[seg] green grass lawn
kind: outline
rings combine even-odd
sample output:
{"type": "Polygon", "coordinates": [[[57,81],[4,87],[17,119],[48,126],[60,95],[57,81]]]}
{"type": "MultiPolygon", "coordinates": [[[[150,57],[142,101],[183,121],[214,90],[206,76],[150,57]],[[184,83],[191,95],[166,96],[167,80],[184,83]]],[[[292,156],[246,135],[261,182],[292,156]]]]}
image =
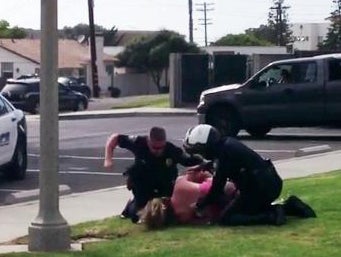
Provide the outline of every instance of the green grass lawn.
{"type": "Polygon", "coordinates": [[[114,104],[112,107],[112,109],[132,108],[145,107],[154,107],[159,108],[166,107],[170,107],[169,98],[169,94],[159,94],[157,95],[145,95],[137,97],[133,97],[132,100],[128,100],[128,97],[126,102],[114,104]]]}
{"type": "Polygon", "coordinates": [[[108,241],[86,244],[84,251],[78,252],[29,254],[29,253],[9,254],[5,256],[91,256],[112,257],[127,256],[131,257],[140,256],[151,256],[155,257],[176,256],[182,257],[203,256],[229,256],[233,257],[238,256],[246,257],[307,256],[312,257],[319,256],[338,257],[341,252],[341,171],[299,179],[285,181],[282,197],[286,197],[291,194],[297,195],[312,206],[318,215],[316,219],[308,219],[290,218],[285,226],[277,227],[273,226],[231,227],[207,226],[187,226],[173,227],[158,231],[146,231],[142,225],[135,225],[126,220],[122,220],[116,217],[94,222],[83,223],[72,227],[72,238],[75,240],[86,237],[94,237],[103,238],[108,241]]]}

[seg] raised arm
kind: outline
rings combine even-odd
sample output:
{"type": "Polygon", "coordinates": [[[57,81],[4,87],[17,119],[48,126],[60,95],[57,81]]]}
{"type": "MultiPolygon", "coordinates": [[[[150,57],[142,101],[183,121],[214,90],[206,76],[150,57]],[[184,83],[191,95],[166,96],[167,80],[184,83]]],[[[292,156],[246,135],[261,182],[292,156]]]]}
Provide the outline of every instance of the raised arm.
{"type": "Polygon", "coordinates": [[[105,151],[104,168],[108,170],[109,170],[112,168],[113,164],[112,160],[113,156],[113,152],[116,147],[118,144],[118,140],[119,134],[114,133],[108,138],[105,147],[105,151]]]}

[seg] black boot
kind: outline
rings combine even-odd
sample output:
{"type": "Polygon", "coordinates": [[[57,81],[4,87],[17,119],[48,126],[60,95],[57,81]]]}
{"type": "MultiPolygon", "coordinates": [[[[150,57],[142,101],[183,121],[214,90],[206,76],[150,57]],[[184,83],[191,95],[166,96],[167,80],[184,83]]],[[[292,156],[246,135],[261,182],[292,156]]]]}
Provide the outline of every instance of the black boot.
{"type": "Polygon", "coordinates": [[[133,200],[131,199],[129,199],[126,205],[121,213],[120,218],[125,219],[130,217],[130,212],[131,206],[133,202],[133,200]]]}
{"type": "Polygon", "coordinates": [[[300,199],[296,196],[292,195],[284,202],[284,209],[286,214],[303,218],[307,218],[316,217],[316,213],[315,212],[309,205],[305,203],[300,199]]]}
{"type": "Polygon", "coordinates": [[[272,210],[270,211],[270,215],[272,222],[273,225],[280,226],[285,224],[287,220],[286,218],[284,209],[282,205],[278,204],[272,206],[272,210]]]}

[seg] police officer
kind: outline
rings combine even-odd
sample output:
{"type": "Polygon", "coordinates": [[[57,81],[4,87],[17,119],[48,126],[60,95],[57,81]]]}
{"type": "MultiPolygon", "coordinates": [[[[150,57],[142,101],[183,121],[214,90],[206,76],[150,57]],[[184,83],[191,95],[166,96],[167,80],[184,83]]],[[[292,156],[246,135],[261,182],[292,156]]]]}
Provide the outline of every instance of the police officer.
{"type": "Polygon", "coordinates": [[[217,201],[222,193],[227,179],[232,180],[235,184],[240,193],[233,203],[226,207],[222,213],[218,222],[223,225],[238,225],[269,224],[280,225],[284,224],[286,220],[284,210],[287,209],[288,213],[303,217],[314,217],[315,215],[312,209],[295,196],[290,197],[284,205],[272,205],[272,202],[278,198],[282,189],[282,180],[276,171],[270,160],[265,160],[254,151],[243,144],[234,138],[230,137],[222,138],[220,134],[213,126],[202,124],[194,127],[188,130],[184,142],[184,148],[189,153],[193,153],[200,154],[207,159],[214,160],[215,168],[215,172],[211,189],[207,196],[198,201],[195,206],[199,215],[206,206],[217,201]]]}
{"type": "Polygon", "coordinates": [[[124,215],[132,218],[133,222],[137,221],[137,211],[143,208],[150,199],[157,197],[170,197],[172,194],[174,183],[178,173],[177,165],[178,163],[184,166],[193,166],[202,163],[202,158],[188,155],[182,149],[167,141],[165,129],[160,127],[152,127],[148,136],[131,136],[120,134],[113,134],[108,138],[105,149],[105,156],[104,167],[109,169],[113,166],[112,159],[114,149],[118,146],[129,150],[135,155],[135,161],[133,165],[127,169],[128,183],[128,189],[131,189],[134,196],[134,201],[129,204],[125,210],[124,215]]]}

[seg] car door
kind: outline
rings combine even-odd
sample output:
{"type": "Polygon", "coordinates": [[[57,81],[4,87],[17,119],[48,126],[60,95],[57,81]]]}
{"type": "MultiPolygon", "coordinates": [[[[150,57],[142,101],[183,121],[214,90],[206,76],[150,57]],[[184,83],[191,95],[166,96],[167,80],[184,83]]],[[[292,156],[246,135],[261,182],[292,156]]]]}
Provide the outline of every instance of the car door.
{"type": "Polygon", "coordinates": [[[0,96],[0,165],[7,163],[10,161],[13,155],[15,149],[17,138],[16,118],[13,112],[10,112],[7,107],[3,99],[0,96]]]}
{"type": "Polygon", "coordinates": [[[259,74],[246,88],[242,94],[242,101],[243,111],[251,121],[246,121],[246,124],[254,125],[259,122],[263,124],[269,124],[273,126],[283,126],[290,125],[290,126],[315,123],[320,122],[323,118],[323,80],[317,80],[317,63],[314,61],[303,61],[299,62],[288,62],[271,66],[259,74]],[[285,79],[282,77],[284,73],[290,73],[289,77],[285,79]]]}
{"type": "Polygon", "coordinates": [[[329,122],[336,122],[341,123],[341,59],[333,58],[327,61],[327,68],[328,72],[326,84],[326,117],[329,122]]]}
{"type": "Polygon", "coordinates": [[[59,98],[59,109],[62,110],[72,110],[75,103],[74,95],[70,89],[65,86],[61,84],[58,84],[59,98]]]}

